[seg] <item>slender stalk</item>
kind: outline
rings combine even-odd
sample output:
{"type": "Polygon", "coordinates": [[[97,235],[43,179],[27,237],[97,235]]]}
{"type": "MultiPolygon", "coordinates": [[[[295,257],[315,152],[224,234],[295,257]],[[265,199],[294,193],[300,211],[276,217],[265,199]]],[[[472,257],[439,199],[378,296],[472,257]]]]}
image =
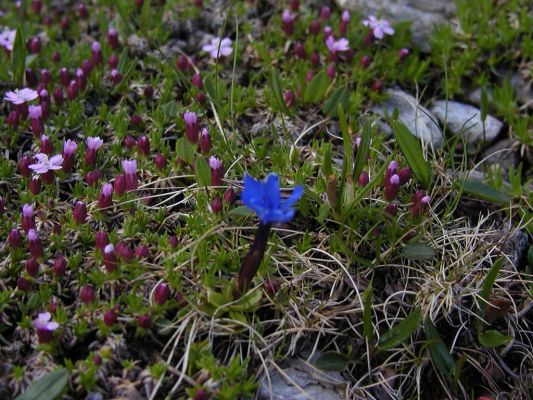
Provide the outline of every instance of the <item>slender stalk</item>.
{"type": "Polygon", "coordinates": [[[248,289],[263,259],[271,227],[271,224],[266,224],[260,223],[257,233],[248,253],[242,263],[241,266],[238,279],[238,284],[239,294],[245,293],[248,289]]]}

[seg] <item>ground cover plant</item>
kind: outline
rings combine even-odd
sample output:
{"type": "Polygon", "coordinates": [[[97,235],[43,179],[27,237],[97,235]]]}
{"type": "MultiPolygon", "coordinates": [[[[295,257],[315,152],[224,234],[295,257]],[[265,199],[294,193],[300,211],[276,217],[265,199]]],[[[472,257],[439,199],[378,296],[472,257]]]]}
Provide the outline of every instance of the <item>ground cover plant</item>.
{"type": "Polygon", "coordinates": [[[348,11],[328,2],[137,0],[51,1],[25,0],[0,5],[0,85],[2,89],[0,120],[0,398],[250,399],[257,398],[391,399],[402,398],[526,399],[533,397],[533,310],[532,185],[533,97],[524,99],[533,71],[533,13],[527,1],[456,1],[454,23],[435,26],[425,48],[413,40],[410,21],[396,22],[359,10],[348,11]],[[453,101],[473,104],[477,112],[455,123],[446,117],[453,101]],[[486,149],[497,141],[508,146],[489,154],[486,149]],[[442,123],[436,101],[445,99],[442,123]]]}

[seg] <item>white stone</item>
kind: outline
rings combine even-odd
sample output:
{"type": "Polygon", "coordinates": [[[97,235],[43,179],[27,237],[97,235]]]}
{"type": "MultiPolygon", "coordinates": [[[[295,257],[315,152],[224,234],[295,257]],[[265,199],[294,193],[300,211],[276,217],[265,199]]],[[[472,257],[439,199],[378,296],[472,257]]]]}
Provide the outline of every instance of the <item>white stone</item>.
{"type": "Polygon", "coordinates": [[[503,126],[502,122],[494,117],[487,115],[484,126],[481,117],[481,111],[477,108],[470,105],[452,101],[438,100],[433,103],[431,110],[443,125],[453,133],[462,135],[468,143],[473,143],[482,140],[491,142],[497,137],[503,126]]]}

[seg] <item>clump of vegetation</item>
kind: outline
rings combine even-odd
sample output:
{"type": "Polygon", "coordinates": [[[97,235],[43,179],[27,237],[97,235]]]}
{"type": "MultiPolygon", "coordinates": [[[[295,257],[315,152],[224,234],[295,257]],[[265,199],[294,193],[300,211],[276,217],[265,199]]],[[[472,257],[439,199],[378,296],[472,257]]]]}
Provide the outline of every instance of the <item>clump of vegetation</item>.
{"type": "Polygon", "coordinates": [[[279,371],[291,358],[303,357],[322,369],[342,372],[345,398],[462,398],[531,397],[533,384],[531,316],[533,278],[532,222],[531,137],[533,118],[502,71],[517,71],[530,79],[533,36],[528,6],[520,2],[481,1],[478,8],[457,0],[459,30],[438,26],[426,53],[411,42],[409,22],[393,24],[381,17],[291,2],[90,1],[65,4],[26,0],[1,7],[0,70],[4,99],[0,113],[0,291],[0,398],[85,397],[228,399],[253,398],[263,378],[279,371]],[[481,88],[480,106],[483,122],[490,112],[505,122],[505,135],[520,154],[518,166],[505,169],[497,165],[484,169],[483,180],[471,178],[483,160],[477,152],[483,144],[467,144],[462,136],[446,132],[441,149],[417,138],[396,112],[378,120],[371,108],[386,99],[389,87],[399,87],[420,97],[465,100],[470,89],[481,88]]]}

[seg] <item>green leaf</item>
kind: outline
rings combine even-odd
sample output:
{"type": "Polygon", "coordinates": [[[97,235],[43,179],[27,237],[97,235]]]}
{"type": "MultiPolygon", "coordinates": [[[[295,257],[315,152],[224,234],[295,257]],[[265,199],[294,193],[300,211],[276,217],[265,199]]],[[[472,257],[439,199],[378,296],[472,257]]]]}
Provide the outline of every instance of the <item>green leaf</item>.
{"type": "Polygon", "coordinates": [[[478,335],[478,339],[480,344],[486,347],[491,348],[499,347],[508,343],[512,340],[511,336],[504,335],[496,330],[488,330],[478,335]]]}
{"type": "Polygon", "coordinates": [[[416,177],[421,183],[424,188],[428,189],[431,183],[432,177],[432,171],[429,163],[425,160],[421,146],[418,140],[410,131],[407,127],[399,122],[397,121],[393,123],[393,129],[394,135],[399,146],[406,159],[407,162],[416,177]]]}
{"type": "Polygon", "coordinates": [[[363,294],[363,327],[364,333],[370,344],[374,344],[374,334],[372,322],[372,282],[370,282],[363,294]]]}
{"type": "Polygon", "coordinates": [[[408,338],[415,332],[418,327],[420,323],[421,317],[421,310],[418,308],[416,308],[403,320],[398,324],[391,329],[387,331],[381,336],[379,340],[378,347],[381,350],[385,350],[393,347],[398,345],[404,341],[408,338]]]}
{"type": "Polygon", "coordinates": [[[427,245],[423,243],[407,243],[402,249],[402,254],[407,258],[411,260],[430,260],[434,258],[436,253],[435,253],[434,249],[427,245]]]}
{"type": "Polygon", "coordinates": [[[194,157],[195,152],[193,147],[187,139],[182,137],[183,138],[179,138],[176,142],[176,152],[177,156],[188,164],[192,164],[194,157]]]}
{"type": "Polygon", "coordinates": [[[349,105],[349,90],[345,85],[336,89],[326,101],[323,107],[323,113],[328,116],[334,118],[338,117],[338,104],[342,104],[343,109],[347,109],[349,105]]]}
{"type": "Polygon", "coordinates": [[[304,101],[307,103],[314,103],[318,102],[322,100],[330,84],[330,79],[324,71],[320,71],[312,80],[305,90],[304,95],[304,101]]]}
{"type": "Polygon", "coordinates": [[[272,66],[270,80],[270,85],[275,98],[278,104],[283,110],[287,109],[284,99],[279,79],[279,75],[277,69],[273,67],[272,66]]]}
{"type": "Polygon", "coordinates": [[[229,306],[229,310],[234,311],[253,311],[261,300],[263,295],[262,290],[257,289],[249,291],[236,302],[229,306]]]}
{"type": "Polygon", "coordinates": [[[326,351],[319,355],[315,362],[315,366],[321,370],[328,371],[341,372],[345,370],[350,362],[350,358],[344,354],[334,351],[326,351]]]}
{"type": "Polygon", "coordinates": [[[476,325],[478,329],[481,329],[487,306],[491,296],[492,290],[494,284],[498,274],[504,262],[504,258],[499,258],[491,267],[484,279],[479,295],[482,298],[479,302],[479,306],[476,312],[478,318],[476,321],[476,325]]]}
{"type": "Polygon", "coordinates": [[[253,215],[253,211],[251,210],[246,206],[242,205],[229,210],[228,214],[231,216],[243,217],[247,217],[253,215]]]}
{"type": "Polygon", "coordinates": [[[502,192],[487,185],[481,182],[466,180],[463,184],[463,191],[479,199],[499,204],[506,205],[511,202],[511,198],[507,195],[502,192]]]}
{"type": "Polygon", "coordinates": [[[204,157],[198,157],[195,163],[195,175],[197,183],[201,187],[206,187],[210,185],[211,181],[211,170],[209,165],[204,157]]]}
{"type": "Polygon", "coordinates": [[[370,121],[367,119],[365,119],[362,130],[361,139],[356,155],[354,165],[353,180],[356,181],[358,180],[360,175],[368,161],[367,159],[371,141],[372,130],[370,121]]]}
{"type": "Polygon", "coordinates": [[[429,317],[424,320],[424,329],[426,337],[428,340],[428,349],[434,365],[444,376],[452,378],[457,370],[457,366],[446,345],[441,338],[437,329],[429,317]]]}
{"type": "Polygon", "coordinates": [[[32,383],[27,390],[16,398],[16,400],[52,400],[59,397],[68,383],[69,373],[65,368],[59,368],[45,375],[32,383]]]}
{"type": "Polygon", "coordinates": [[[24,35],[21,27],[19,25],[16,30],[16,34],[12,52],[12,67],[13,79],[17,86],[22,87],[23,85],[24,74],[26,63],[26,49],[24,35]]]}

